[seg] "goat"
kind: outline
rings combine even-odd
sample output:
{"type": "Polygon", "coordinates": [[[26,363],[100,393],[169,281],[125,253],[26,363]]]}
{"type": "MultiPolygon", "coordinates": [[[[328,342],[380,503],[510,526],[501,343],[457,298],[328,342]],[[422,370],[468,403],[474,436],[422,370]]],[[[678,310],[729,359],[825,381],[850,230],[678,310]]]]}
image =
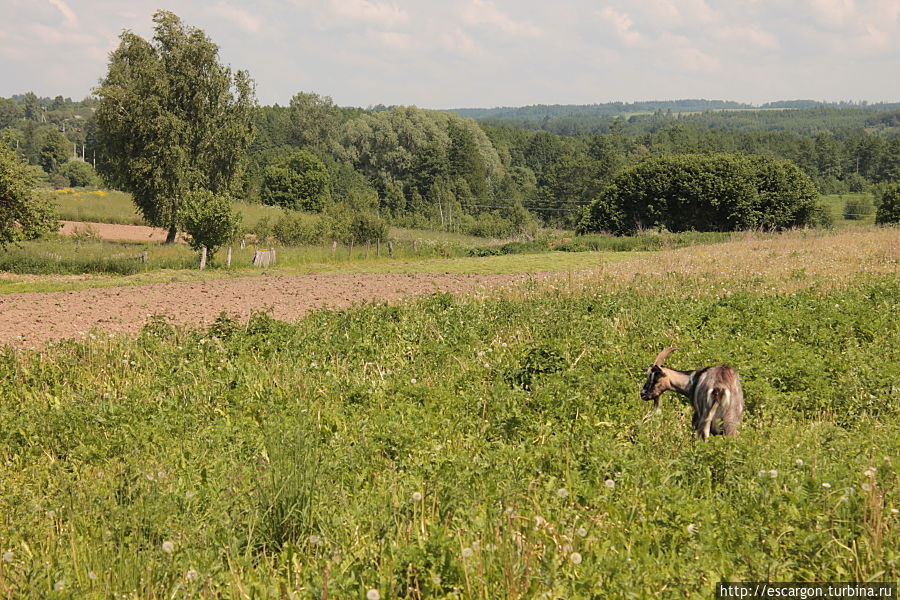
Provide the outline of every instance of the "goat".
{"type": "Polygon", "coordinates": [[[711,434],[736,435],[744,407],[744,395],[737,371],[726,365],[713,366],[693,371],[682,371],[665,367],[663,363],[670,353],[678,349],[671,347],[660,352],[653,364],[647,371],[647,379],[640,393],[641,398],[646,401],[653,400],[656,410],[660,409],[660,395],[666,391],[673,391],[683,395],[690,399],[694,410],[692,425],[697,436],[705,442],[711,434]]]}

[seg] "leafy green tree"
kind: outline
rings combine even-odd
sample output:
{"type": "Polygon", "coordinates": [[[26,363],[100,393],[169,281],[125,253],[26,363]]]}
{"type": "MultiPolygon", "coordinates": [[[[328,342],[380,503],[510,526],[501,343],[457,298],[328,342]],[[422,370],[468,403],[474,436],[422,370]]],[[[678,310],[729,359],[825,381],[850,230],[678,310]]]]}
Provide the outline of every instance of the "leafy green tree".
{"type": "Polygon", "coordinates": [[[240,185],[243,158],[252,138],[252,123],[255,101],[252,81],[246,71],[233,72],[220,64],[217,47],[202,30],[185,26],[175,14],[165,11],[154,13],[155,34],[151,42],[129,31],[121,33],[119,46],[111,55],[107,75],[95,93],[100,99],[96,111],[98,138],[102,156],[98,168],[113,186],[131,192],[138,209],[152,225],[168,228],[167,242],[174,242],[177,231],[179,210],[188,192],[205,188],[216,194],[230,193],[240,185]]]}
{"type": "Polygon", "coordinates": [[[33,189],[34,179],[26,163],[10,149],[0,146],[0,248],[19,241],[36,238],[59,227],[55,217],[55,209],[47,197],[35,193],[33,189]]]}
{"type": "Polygon", "coordinates": [[[0,98],[0,129],[11,127],[22,115],[22,111],[17,103],[10,99],[0,98]]]}
{"type": "Polygon", "coordinates": [[[79,159],[69,161],[60,169],[60,173],[67,178],[72,186],[79,187],[95,186],[99,184],[99,179],[93,167],[88,163],[79,159]]]}
{"type": "Polygon", "coordinates": [[[212,255],[218,249],[236,238],[240,233],[241,215],[232,208],[231,202],[228,197],[205,190],[194,190],[186,194],[184,200],[179,209],[179,221],[184,231],[190,235],[188,242],[192,248],[199,251],[205,247],[212,255]]]}
{"type": "Polygon", "coordinates": [[[341,109],[334,104],[332,98],[313,93],[299,92],[291,99],[289,114],[291,126],[291,144],[298,146],[307,146],[328,149],[335,138],[341,122],[341,109]]]}
{"type": "Polygon", "coordinates": [[[71,155],[71,145],[65,135],[55,129],[50,129],[45,135],[39,153],[38,162],[47,173],[57,173],[71,155]]]}
{"type": "Polygon", "coordinates": [[[277,205],[288,209],[320,212],[330,197],[329,188],[330,181],[328,171],[323,162],[307,150],[299,150],[277,164],[264,168],[263,179],[260,194],[263,203],[270,205],[277,205]]]}
{"type": "Polygon", "coordinates": [[[24,115],[26,119],[33,121],[40,121],[42,109],[40,99],[31,90],[24,95],[24,115]]]}
{"type": "Polygon", "coordinates": [[[616,234],[632,234],[642,229],[663,227],[674,232],[690,230],[707,231],[729,231],[748,228],[780,229],[815,224],[817,212],[817,193],[810,179],[792,163],[761,156],[723,155],[692,155],[688,154],[651,158],[621,172],[590,207],[578,227],[580,232],[604,231],[616,234]]]}
{"type": "Polygon", "coordinates": [[[876,214],[875,221],[879,224],[893,224],[900,223],[900,182],[890,186],[882,193],[876,214]]]}

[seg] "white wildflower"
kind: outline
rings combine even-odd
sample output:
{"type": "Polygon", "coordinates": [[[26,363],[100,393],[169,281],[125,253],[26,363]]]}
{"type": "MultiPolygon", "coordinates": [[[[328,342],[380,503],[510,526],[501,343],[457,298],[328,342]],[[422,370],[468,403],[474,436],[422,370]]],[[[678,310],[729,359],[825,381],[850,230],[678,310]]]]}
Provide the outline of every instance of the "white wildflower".
{"type": "Polygon", "coordinates": [[[559,488],[557,492],[557,496],[562,499],[568,497],[569,493],[566,488],[559,488]]]}
{"type": "Polygon", "coordinates": [[[586,528],[582,527],[579,527],[576,531],[577,535],[581,537],[586,537],[588,532],[587,532],[586,528]]]}
{"type": "Polygon", "coordinates": [[[164,541],[162,544],[162,550],[166,553],[171,555],[174,551],[174,543],[171,541],[164,541]]]}
{"type": "Polygon", "coordinates": [[[612,489],[616,486],[616,482],[615,481],[611,479],[607,479],[604,484],[608,489],[612,489]]]}
{"type": "Polygon", "coordinates": [[[194,569],[189,569],[186,574],[186,578],[189,580],[194,580],[198,579],[199,575],[199,573],[194,569]]]}
{"type": "Polygon", "coordinates": [[[832,487],[830,483],[826,482],[823,482],[822,485],[823,488],[829,489],[832,487]]]}
{"type": "Polygon", "coordinates": [[[874,478],[876,476],[877,472],[875,468],[874,467],[870,467],[864,471],[864,475],[865,475],[870,478],[874,478]]]}
{"type": "Polygon", "coordinates": [[[570,556],[570,558],[573,563],[573,564],[577,565],[581,564],[583,559],[581,554],[577,552],[573,552],[570,556]]]}
{"type": "Polygon", "coordinates": [[[378,590],[376,589],[369,589],[366,594],[366,596],[367,600],[380,600],[380,594],[378,590]]]}
{"type": "Polygon", "coordinates": [[[777,478],[778,474],[778,471],[774,469],[768,471],[768,475],[772,478],[774,479],[777,478]]]}
{"type": "Polygon", "coordinates": [[[8,563],[13,561],[14,557],[14,553],[11,551],[5,551],[2,556],[2,561],[8,563]]]}
{"type": "Polygon", "coordinates": [[[870,483],[866,482],[864,482],[861,486],[862,491],[870,492],[873,488],[873,487],[870,483]]]}
{"type": "Polygon", "coordinates": [[[415,384],[417,383],[417,379],[415,378],[411,378],[410,381],[411,384],[415,384]]]}
{"type": "Polygon", "coordinates": [[[64,581],[56,581],[54,585],[54,590],[57,591],[61,591],[65,588],[65,584],[64,581]]]}
{"type": "Polygon", "coordinates": [[[698,529],[697,525],[696,525],[692,523],[686,526],[686,530],[688,534],[692,536],[696,533],[698,529]]]}
{"type": "Polygon", "coordinates": [[[422,500],[423,496],[421,492],[417,491],[414,491],[412,495],[412,500],[415,502],[419,502],[422,500]]]}
{"type": "Polygon", "coordinates": [[[88,576],[89,580],[94,581],[98,580],[97,579],[97,575],[93,571],[89,571],[88,574],[88,576]]]}
{"type": "Polygon", "coordinates": [[[804,463],[803,459],[799,458],[794,462],[799,466],[802,466],[804,463]]]}
{"type": "Polygon", "coordinates": [[[472,548],[468,547],[464,548],[463,548],[461,552],[462,558],[467,559],[473,556],[473,552],[472,548]]]}

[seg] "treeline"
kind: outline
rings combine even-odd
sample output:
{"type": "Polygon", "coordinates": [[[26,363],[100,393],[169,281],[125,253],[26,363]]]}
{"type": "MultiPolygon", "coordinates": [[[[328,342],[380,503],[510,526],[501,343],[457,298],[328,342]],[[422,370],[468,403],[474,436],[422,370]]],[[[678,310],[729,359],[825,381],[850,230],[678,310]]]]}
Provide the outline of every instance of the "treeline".
{"type": "MultiPolygon", "coordinates": [[[[565,107],[525,107],[517,110],[526,117],[515,121],[476,120],[451,112],[404,107],[346,108],[321,95],[300,92],[285,106],[261,106],[253,109],[253,135],[234,195],[303,212],[338,214],[346,210],[402,226],[441,229],[486,236],[503,237],[533,232],[540,223],[570,228],[578,225],[586,206],[597,200],[621,171],[655,157],[690,154],[739,154],[760,156],[793,162],[824,193],[858,191],[900,180],[900,112],[895,105],[818,106],[777,110],[732,110],[735,103],[702,100],[565,107]],[[646,109],[656,112],[620,117],[595,117],[596,111],[636,111],[646,109]],[[597,120],[597,127],[561,126],[568,120],[597,120]],[[686,115],[692,108],[707,112],[686,115]],[[544,120],[534,118],[546,109],[544,120]]],[[[95,100],[44,99],[28,94],[0,100],[0,139],[38,169],[49,184],[59,187],[97,183],[92,163],[107,160],[96,152],[95,100]]]]}

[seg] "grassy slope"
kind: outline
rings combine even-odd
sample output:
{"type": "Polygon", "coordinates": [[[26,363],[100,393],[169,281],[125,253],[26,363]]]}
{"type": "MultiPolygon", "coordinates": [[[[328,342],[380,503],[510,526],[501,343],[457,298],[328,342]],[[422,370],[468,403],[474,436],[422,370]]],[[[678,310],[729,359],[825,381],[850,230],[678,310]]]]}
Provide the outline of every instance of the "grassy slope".
{"type": "Polygon", "coordinates": [[[104,597],[133,590],[132,597],[282,598],[363,597],[367,589],[379,589],[381,597],[526,598],[627,597],[710,598],[717,580],[897,580],[899,572],[900,413],[896,402],[900,341],[896,319],[900,293],[886,231],[828,237],[798,235],[687,249],[611,266],[574,280],[532,285],[496,297],[480,295],[462,301],[441,295],[400,307],[373,306],[315,314],[293,326],[259,315],[246,325],[223,320],[208,331],[177,331],[156,322],[138,339],[100,339],[84,344],[65,343],[38,353],[7,353],[0,362],[0,477],[3,481],[0,592],[9,597],[46,597],[57,584],[63,597],[104,597]],[[741,370],[749,404],[740,438],[700,444],[691,439],[687,406],[669,397],[660,416],[636,399],[644,366],[666,343],[682,346],[669,363],[686,368],[726,359],[741,370]]]}

